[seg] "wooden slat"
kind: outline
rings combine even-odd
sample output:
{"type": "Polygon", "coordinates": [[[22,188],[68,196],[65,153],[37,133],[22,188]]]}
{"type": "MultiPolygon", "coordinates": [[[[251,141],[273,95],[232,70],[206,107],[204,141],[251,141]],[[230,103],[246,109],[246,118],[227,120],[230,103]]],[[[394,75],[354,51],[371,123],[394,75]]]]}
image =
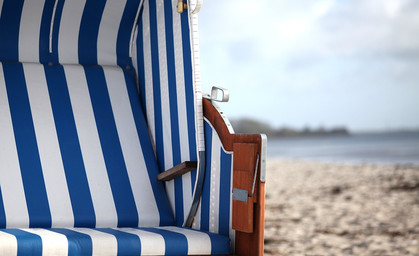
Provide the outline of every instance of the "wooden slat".
{"type": "Polygon", "coordinates": [[[197,162],[195,161],[186,161],[182,163],[169,169],[164,172],[159,174],[157,178],[160,181],[167,181],[172,180],[184,174],[197,168],[197,162]]]}
{"type": "MultiPolygon", "coordinates": [[[[256,162],[257,144],[251,143],[233,143],[233,188],[239,188],[237,189],[247,190],[249,195],[251,194],[255,166],[256,162]]],[[[233,200],[233,222],[232,220],[233,230],[249,233],[253,233],[253,211],[254,197],[249,197],[247,202],[233,200]]]]}

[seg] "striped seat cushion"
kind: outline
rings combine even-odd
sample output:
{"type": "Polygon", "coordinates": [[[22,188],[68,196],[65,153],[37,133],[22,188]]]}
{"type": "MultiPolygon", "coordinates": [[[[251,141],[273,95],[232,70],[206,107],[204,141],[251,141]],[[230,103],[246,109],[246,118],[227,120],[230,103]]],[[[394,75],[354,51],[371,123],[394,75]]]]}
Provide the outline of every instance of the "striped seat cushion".
{"type": "Polygon", "coordinates": [[[100,228],[94,229],[84,228],[18,229],[0,229],[0,254],[3,255],[116,255],[195,255],[218,254],[229,254],[229,238],[205,232],[171,226],[173,227],[143,228],[100,228]]]}
{"type": "Polygon", "coordinates": [[[159,171],[136,89],[135,77],[130,73],[118,67],[85,66],[77,65],[51,66],[39,64],[3,63],[0,68],[0,228],[97,227],[128,227],[173,225],[174,221],[163,184],[157,181],[156,177],[159,171]]]}

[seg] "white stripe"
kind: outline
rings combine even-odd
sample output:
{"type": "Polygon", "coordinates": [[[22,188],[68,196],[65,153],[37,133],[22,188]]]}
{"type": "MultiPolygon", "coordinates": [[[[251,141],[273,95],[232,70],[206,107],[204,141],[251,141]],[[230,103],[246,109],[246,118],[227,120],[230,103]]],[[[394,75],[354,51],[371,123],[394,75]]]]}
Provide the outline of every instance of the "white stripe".
{"type": "MultiPolygon", "coordinates": [[[[0,255],[17,255],[17,240],[15,236],[4,232],[0,231],[0,255]]],[[[1,1],[0,3],[0,8],[1,6],[1,1]]],[[[1,7],[0,10],[1,12],[1,7]]]]}
{"type": "Polygon", "coordinates": [[[179,128],[180,144],[182,145],[181,150],[182,162],[189,159],[189,147],[188,128],[187,109],[185,87],[184,67],[183,56],[183,51],[181,25],[180,15],[177,12],[176,8],[173,8],[173,30],[174,48],[175,66],[177,98],[177,102],[179,121],[179,128]]]}
{"type": "Polygon", "coordinates": [[[14,133],[9,106],[5,82],[3,72],[3,66],[0,64],[0,142],[0,185],[3,201],[6,218],[6,224],[7,228],[16,227],[27,227],[29,224],[29,219],[28,212],[22,179],[20,170],[20,166],[14,137],[14,133]]]}
{"type": "Polygon", "coordinates": [[[136,229],[128,228],[120,228],[121,231],[137,235],[140,239],[141,243],[141,251],[140,255],[164,255],[165,253],[165,242],[163,236],[157,233],[150,232],[136,229]]]}
{"type": "Polygon", "coordinates": [[[61,64],[68,63],[78,63],[78,45],[79,31],[83,12],[86,0],[74,0],[72,1],[66,1],[65,0],[60,23],[59,37],[58,40],[58,50],[59,60],[61,64]]]}
{"type": "Polygon", "coordinates": [[[176,219],[176,215],[175,198],[175,184],[174,180],[169,180],[171,181],[166,181],[165,184],[166,193],[175,219],[176,219]]]}
{"type": "Polygon", "coordinates": [[[212,131],[212,141],[211,164],[210,199],[209,227],[209,231],[214,233],[218,233],[219,227],[219,208],[220,186],[220,163],[221,143],[214,128],[212,131]]]}
{"type": "MultiPolygon", "coordinates": [[[[138,25],[136,28],[134,32],[134,36],[133,36],[135,40],[132,43],[132,61],[135,72],[136,70],[137,78],[136,76],[137,82],[137,87],[138,85],[139,81],[138,75],[139,71],[138,66],[137,46],[138,25]]],[[[143,93],[142,91],[141,93],[143,93]]]]}
{"type": "Polygon", "coordinates": [[[18,47],[19,51],[19,61],[24,62],[39,62],[39,38],[41,22],[44,5],[45,0],[33,0],[31,1],[25,1],[23,7],[21,18],[19,36],[19,43],[18,47]]]}
{"type": "Polygon", "coordinates": [[[117,226],[117,214],[111,189],[107,171],[103,156],[102,150],[96,124],[85,74],[82,66],[68,66],[64,67],[67,80],[68,88],[79,140],[87,177],[96,216],[96,227],[117,226]]]}
{"type": "MultiPolygon", "coordinates": [[[[126,166],[137,208],[139,215],[139,226],[159,226],[159,213],[148,174],[146,165],[144,159],[143,154],[134,119],[126,86],[120,81],[126,81],[121,69],[113,68],[105,68],[104,71],[113,112],[116,124],[120,142],[126,166]]],[[[142,135],[148,137],[148,133],[142,135]]]]}
{"type": "Polygon", "coordinates": [[[205,233],[197,231],[182,228],[174,227],[159,227],[159,229],[166,230],[167,230],[185,235],[186,238],[188,242],[188,255],[202,255],[211,254],[211,241],[209,235],[205,233]]]}
{"type": "MultiPolygon", "coordinates": [[[[176,84],[179,130],[179,136],[181,148],[181,160],[182,162],[190,160],[189,141],[188,132],[189,134],[186,104],[185,82],[184,73],[183,50],[182,40],[181,23],[180,16],[177,12],[176,8],[172,8],[173,24],[174,53],[175,63],[176,84]]],[[[184,212],[188,213],[192,203],[192,188],[191,181],[192,177],[190,172],[182,176],[184,212]]],[[[172,1],[173,5],[177,4],[177,1],[172,1]]],[[[188,215],[185,214],[185,221],[188,215]]]]}
{"type": "MultiPolygon", "coordinates": [[[[161,105],[163,141],[164,166],[165,170],[173,167],[173,157],[171,128],[170,111],[168,76],[167,66],[166,43],[165,23],[164,6],[164,0],[158,0],[156,3],[156,8],[158,36],[158,47],[160,79],[161,105]]],[[[174,213],[176,213],[175,209],[175,190],[174,181],[166,182],[166,188],[168,196],[169,201],[174,213]]]]}
{"type": "Polygon", "coordinates": [[[126,4],[126,0],[120,0],[118,1],[107,1],[103,12],[98,34],[97,45],[97,53],[98,63],[102,65],[117,65],[117,59],[116,48],[118,33],[120,24],[126,4]]]}
{"type": "Polygon", "coordinates": [[[166,47],[165,17],[164,12],[164,0],[157,0],[157,19],[158,37],[159,61],[160,81],[161,101],[162,121],[162,125],[164,149],[164,160],[166,169],[173,167],[173,163],[172,140],[171,131],[170,108],[169,92],[167,62],[166,47]]]}
{"type": "Polygon", "coordinates": [[[42,255],[68,255],[68,241],[66,236],[62,234],[54,232],[44,229],[35,228],[32,228],[28,229],[21,229],[24,231],[40,236],[40,237],[42,241],[42,255]]]}
{"type": "Polygon", "coordinates": [[[115,236],[114,235],[103,232],[98,231],[98,230],[86,228],[78,228],[74,229],[71,229],[77,232],[83,233],[90,236],[92,241],[92,255],[117,255],[118,247],[117,241],[115,236]]]}
{"type": "Polygon", "coordinates": [[[51,212],[52,226],[74,226],[73,214],[64,168],[61,157],[59,144],[54,122],[52,109],[49,96],[43,65],[27,63],[23,65],[33,120],[42,168],[48,199],[51,212]]]}
{"type": "MultiPolygon", "coordinates": [[[[192,186],[191,181],[192,177],[191,172],[185,173],[187,174],[182,175],[182,181],[183,197],[183,201],[184,217],[184,221],[186,221],[190,209],[192,205],[192,186]]],[[[182,143],[181,146],[183,146],[182,143]]]]}
{"type": "Polygon", "coordinates": [[[143,17],[143,39],[144,63],[145,85],[146,111],[148,124],[153,140],[152,140],[155,144],[155,127],[154,108],[153,85],[152,65],[151,50],[150,19],[150,15],[149,2],[145,0],[144,4],[143,17]]]}

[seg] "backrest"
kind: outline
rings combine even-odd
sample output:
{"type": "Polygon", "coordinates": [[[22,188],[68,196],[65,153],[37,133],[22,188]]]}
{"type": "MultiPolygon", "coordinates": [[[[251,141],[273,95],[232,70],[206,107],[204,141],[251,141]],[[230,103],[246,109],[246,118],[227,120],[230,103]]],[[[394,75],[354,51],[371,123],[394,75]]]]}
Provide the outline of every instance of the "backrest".
{"type": "Polygon", "coordinates": [[[0,68],[0,227],[108,227],[172,225],[174,222],[162,183],[157,182],[158,167],[153,151],[137,90],[134,75],[118,67],[83,66],[79,65],[46,65],[31,63],[12,63],[2,62],[0,68]]]}
{"type": "Polygon", "coordinates": [[[120,0],[116,1],[94,0],[0,0],[0,60],[41,63],[66,64],[111,65],[118,65],[124,67],[131,65],[130,52],[130,47],[133,27],[139,10],[140,0],[120,0]]]}

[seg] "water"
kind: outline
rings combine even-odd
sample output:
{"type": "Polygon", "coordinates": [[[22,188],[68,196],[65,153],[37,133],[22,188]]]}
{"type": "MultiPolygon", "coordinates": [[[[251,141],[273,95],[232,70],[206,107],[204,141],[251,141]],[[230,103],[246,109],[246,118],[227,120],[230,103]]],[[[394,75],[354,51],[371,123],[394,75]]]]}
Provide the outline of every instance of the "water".
{"type": "Polygon", "coordinates": [[[294,138],[268,138],[268,158],[282,158],[311,160],[327,162],[354,163],[400,164],[403,165],[412,165],[419,166],[419,132],[402,132],[398,133],[360,134],[345,136],[308,137],[294,138]]]}

